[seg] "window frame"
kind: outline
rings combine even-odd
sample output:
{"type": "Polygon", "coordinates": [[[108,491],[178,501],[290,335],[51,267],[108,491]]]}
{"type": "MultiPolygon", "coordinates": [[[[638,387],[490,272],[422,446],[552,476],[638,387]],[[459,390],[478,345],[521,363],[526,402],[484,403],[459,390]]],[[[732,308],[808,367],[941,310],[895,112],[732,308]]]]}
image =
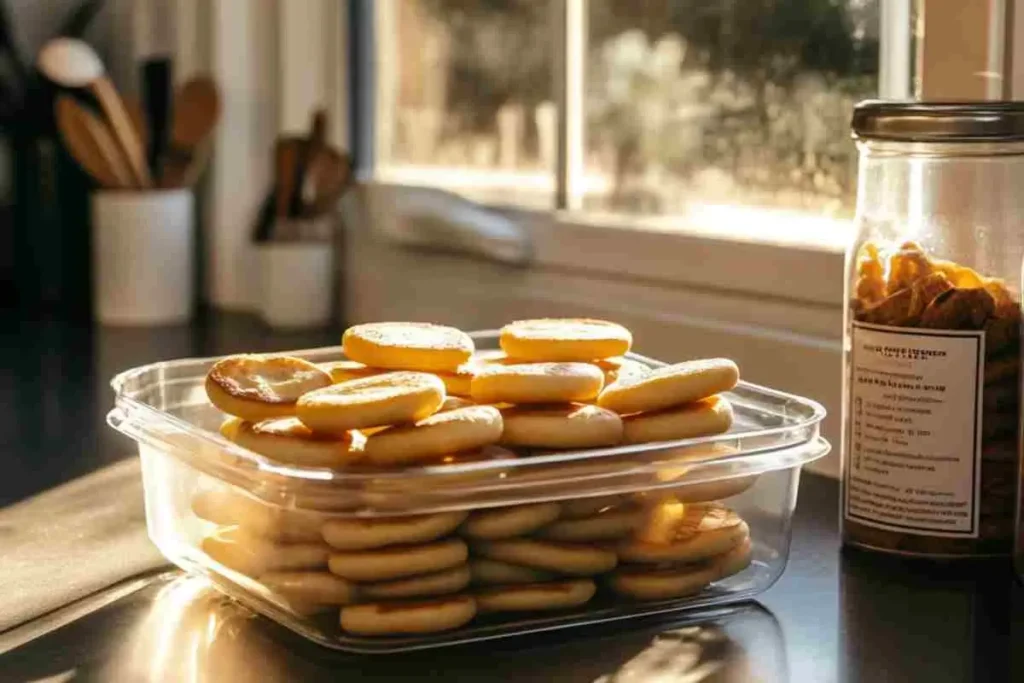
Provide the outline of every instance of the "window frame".
{"type": "MultiPolygon", "coordinates": [[[[841,300],[842,240],[810,238],[798,243],[781,243],[773,236],[713,234],[676,221],[671,230],[653,228],[642,218],[619,213],[604,221],[579,210],[583,199],[580,189],[584,134],[583,92],[586,49],[586,0],[550,0],[553,10],[552,31],[560,37],[554,68],[559,137],[555,181],[555,200],[551,211],[490,206],[521,217],[533,229],[535,265],[598,273],[617,278],[631,278],[721,291],[750,293],[817,306],[839,307],[841,300]]],[[[911,89],[911,0],[886,0],[880,7],[882,56],[889,61],[880,68],[881,93],[888,97],[908,97],[911,89]]],[[[361,50],[359,63],[354,64],[355,99],[370,105],[356,106],[354,113],[367,124],[355,122],[353,128],[370,134],[375,147],[380,141],[379,113],[383,106],[377,86],[379,59],[361,50]]],[[[358,42],[379,47],[379,27],[394,0],[353,0],[350,24],[358,42]]],[[[360,158],[360,175],[365,181],[398,189],[400,184],[376,176],[376,155],[368,149],[360,158]]]]}
{"type": "MultiPolygon", "coordinates": [[[[840,307],[844,240],[811,235],[781,243],[775,235],[746,232],[741,236],[696,229],[679,216],[671,230],[651,227],[645,218],[616,213],[610,220],[599,220],[594,214],[576,210],[580,207],[584,118],[582,104],[586,48],[586,0],[550,0],[553,10],[552,30],[561,37],[555,66],[559,140],[555,178],[555,201],[551,211],[489,205],[523,218],[532,227],[537,265],[597,272],[616,278],[631,278],[766,296],[818,306],[840,307]],[[686,254],[686,260],[671,267],[666,256],[686,254]]],[[[977,37],[964,36],[958,44],[950,44],[950,36],[942,35],[945,50],[980,53],[977,63],[966,68],[975,78],[951,84],[939,64],[930,64],[929,51],[919,35],[931,28],[937,33],[949,22],[944,11],[926,12],[927,7],[938,8],[942,0],[886,0],[880,3],[879,97],[902,100],[941,87],[991,98],[1024,94],[1024,69],[1013,69],[1024,62],[1024,12],[1016,12],[1008,0],[969,0],[969,12],[988,28],[980,50],[974,46],[977,37]],[[978,75],[999,62],[1010,78],[978,84],[978,75]]],[[[354,98],[370,105],[355,107],[354,112],[372,122],[380,109],[375,76],[370,73],[378,61],[364,53],[353,69],[360,74],[354,98]]],[[[376,22],[393,0],[351,0],[354,9],[351,27],[371,48],[377,42],[376,22]]],[[[360,168],[362,178],[372,184],[395,185],[375,178],[372,152],[360,168]]]]}

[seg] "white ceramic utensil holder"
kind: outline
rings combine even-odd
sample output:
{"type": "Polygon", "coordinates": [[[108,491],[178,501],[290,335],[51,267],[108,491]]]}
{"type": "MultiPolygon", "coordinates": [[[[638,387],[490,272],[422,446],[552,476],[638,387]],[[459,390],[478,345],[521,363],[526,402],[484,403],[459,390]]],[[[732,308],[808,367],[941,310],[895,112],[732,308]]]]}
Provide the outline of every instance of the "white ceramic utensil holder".
{"type": "Polygon", "coordinates": [[[194,217],[192,189],[175,189],[152,191],[96,191],[92,197],[92,231],[93,309],[95,318],[103,325],[159,325],[185,322],[191,317],[193,305],[194,217]]]}
{"type": "Polygon", "coordinates": [[[260,315],[269,326],[282,328],[302,328],[323,327],[330,323],[332,310],[333,250],[332,243],[328,241],[282,241],[259,244],[261,285],[260,292],[260,315]]]}

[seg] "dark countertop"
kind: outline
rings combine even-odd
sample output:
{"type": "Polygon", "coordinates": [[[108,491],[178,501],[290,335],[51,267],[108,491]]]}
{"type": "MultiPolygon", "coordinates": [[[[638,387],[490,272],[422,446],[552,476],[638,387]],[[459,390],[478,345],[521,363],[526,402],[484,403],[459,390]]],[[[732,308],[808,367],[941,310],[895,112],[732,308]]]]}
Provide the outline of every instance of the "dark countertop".
{"type": "MultiPolygon", "coordinates": [[[[447,680],[643,680],[652,663],[665,680],[720,681],[1024,681],[1024,592],[1012,579],[1008,562],[947,568],[903,562],[856,552],[840,553],[837,531],[837,483],[807,474],[801,484],[789,567],[783,577],[756,602],[699,613],[633,621],[421,653],[367,657],[334,654],[301,642],[283,630],[219,596],[201,580],[166,571],[96,595],[94,610],[76,621],[61,612],[52,616],[56,623],[68,623],[12,649],[3,647],[4,634],[0,633],[0,680],[180,680],[312,680],[331,676],[348,680],[440,678],[447,680]],[[707,676],[681,677],[697,665],[707,676]]],[[[0,333],[6,363],[0,369],[0,439],[5,476],[0,478],[0,507],[135,453],[131,442],[107,428],[103,420],[112,398],[106,381],[117,371],[153,360],[248,350],[299,348],[337,343],[338,331],[286,334],[272,333],[247,316],[207,316],[193,327],[144,330],[94,330],[56,323],[3,323],[0,333]]]]}
{"type": "Polygon", "coordinates": [[[310,348],[339,343],[341,330],[273,331],[252,316],[232,314],[202,314],[194,325],[147,328],[106,328],[65,322],[9,319],[0,321],[0,438],[0,463],[11,476],[0,477],[0,507],[135,453],[134,443],[107,427],[104,418],[113,405],[113,394],[108,382],[117,373],[143,364],[177,358],[212,356],[239,352],[310,348]]]}

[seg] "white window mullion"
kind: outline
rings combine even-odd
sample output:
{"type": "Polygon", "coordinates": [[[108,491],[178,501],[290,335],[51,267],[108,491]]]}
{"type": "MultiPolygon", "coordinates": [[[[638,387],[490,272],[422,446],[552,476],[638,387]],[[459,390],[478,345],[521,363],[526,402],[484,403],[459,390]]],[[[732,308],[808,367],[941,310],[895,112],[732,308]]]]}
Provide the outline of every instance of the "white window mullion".
{"type": "Polygon", "coordinates": [[[909,99],[912,94],[911,78],[913,61],[911,57],[912,35],[911,0],[885,0],[880,7],[879,97],[885,99],[909,99]]]}
{"type": "Polygon", "coordinates": [[[586,54],[586,0],[554,0],[553,4],[556,17],[555,27],[558,43],[555,75],[559,125],[559,139],[556,174],[556,208],[573,210],[582,208],[583,193],[585,112],[584,100],[586,54]]]}
{"type": "Polygon", "coordinates": [[[374,160],[377,164],[390,162],[394,157],[394,147],[395,115],[398,103],[399,67],[397,36],[397,8],[396,0],[375,0],[371,5],[373,28],[373,41],[370,49],[374,71],[372,96],[373,110],[374,160]]]}
{"type": "Polygon", "coordinates": [[[322,28],[324,33],[325,85],[327,92],[327,106],[331,114],[329,137],[335,144],[351,151],[350,98],[351,86],[349,76],[349,51],[350,29],[348,20],[350,15],[349,0],[328,0],[325,12],[325,23],[322,28]]]}

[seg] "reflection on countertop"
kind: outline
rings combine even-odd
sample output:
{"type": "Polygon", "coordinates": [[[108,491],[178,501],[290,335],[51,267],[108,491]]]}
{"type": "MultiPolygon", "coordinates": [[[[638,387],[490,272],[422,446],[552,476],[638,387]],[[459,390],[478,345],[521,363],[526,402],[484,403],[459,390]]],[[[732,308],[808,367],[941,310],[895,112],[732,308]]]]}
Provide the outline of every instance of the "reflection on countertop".
{"type": "Polygon", "coordinates": [[[202,312],[192,324],[133,328],[104,327],[68,321],[0,319],[0,403],[5,409],[0,412],[0,465],[6,474],[0,480],[0,508],[134,454],[137,447],[107,426],[104,418],[114,402],[109,380],[118,372],[138,365],[176,358],[209,356],[240,352],[309,348],[339,343],[340,328],[289,332],[273,331],[253,315],[202,312]]]}
{"type": "Polygon", "coordinates": [[[1008,561],[997,561],[986,564],[938,565],[924,561],[902,560],[849,549],[841,555],[839,588],[840,612],[838,627],[842,637],[840,669],[844,680],[854,683],[884,683],[888,681],[1024,681],[1024,589],[1014,581],[1008,561]]]}
{"type": "Polygon", "coordinates": [[[494,680],[603,682],[660,681],[683,683],[781,683],[790,680],[781,628],[772,614],[755,602],[667,617],[642,619],[531,637],[527,636],[489,643],[402,654],[360,656],[334,653],[301,640],[220,594],[205,579],[170,572],[155,576],[147,586],[0,657],[0,670],[16,674],[16,680],[48,679],[72,673],[75,681],[136,681],[146,683],[217,681],[257,681],[269,683],[342,677],[346,680],[415,680],[437,676],[449,681],[494,680]]]}

